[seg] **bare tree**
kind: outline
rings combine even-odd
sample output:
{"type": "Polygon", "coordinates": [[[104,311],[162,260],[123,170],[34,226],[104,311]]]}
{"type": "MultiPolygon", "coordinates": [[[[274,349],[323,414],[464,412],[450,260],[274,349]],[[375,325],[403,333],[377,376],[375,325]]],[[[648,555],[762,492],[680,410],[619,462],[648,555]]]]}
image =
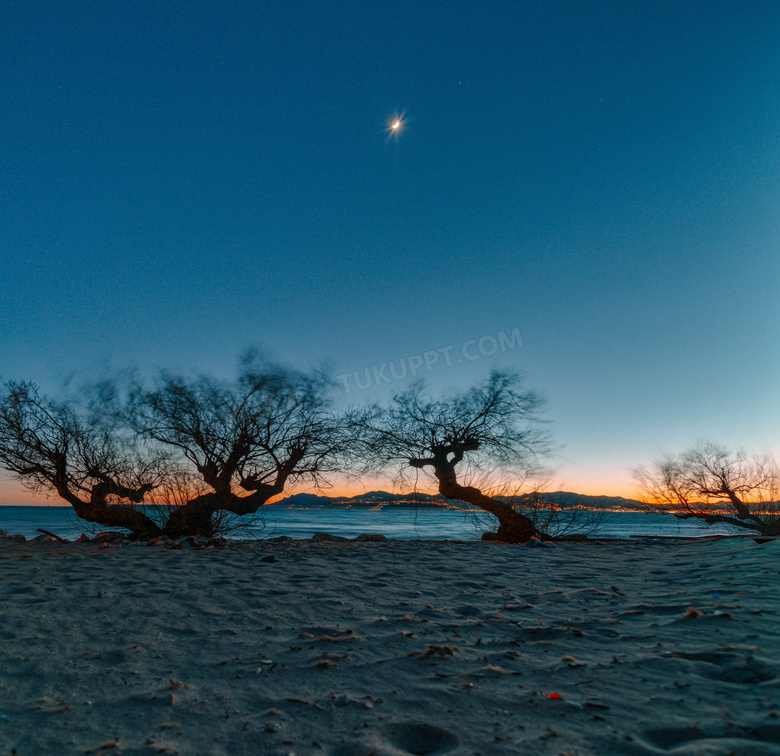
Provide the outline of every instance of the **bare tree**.
{"type": "Polygon", "coordinates": [[[507,542],[521,543],[541,534],[532,520],[518,512],[510,503],[483,493],[484,486],[463,485],[458,479],[480,478],[487,483],[491,475],[514,469],[524,474],[537,464],[538,456],[546,450],[544,435],[534,425],[540,400],[534,393],[522,389],[520,377],[511,372],[494,371],[488,379],[466,391],[440,400],[429,397],[422,383],[417,383],[407,391],[397,394],[387,408],[375,407],[356,421],[361,427],[366,459],[380,470],[392,465],[408,468],[432,473],[442,496],[474,505],[496,517],[499,522],[498,532],[482,535],[507,542]]]}
{"type": "Polygon", "coordinates": [[[780,477],[777,467],[769,456],[749,456],[742,452],[733,452],[712,443],[704,442],[675,457],[670,457],[657,461],[650,466],[637,468],[633,473],[644,490],[643,500],[655,510],[671,513],[681,519],[698,518],[709,524],[720,523],[757,531],[763,535],[780,535],[780,505],[778,501],[780,477]]]}
{"type": "Polygon", "coordinates": [[[41,395],[34,384],[27,382],[9,382],[0,401],[0,465],[33,491],[54,492],[71,505],[78,516],[85,520],[103,525],[127,528],[134,532],[159,533],[161,528],[139,507],[146,495],[160,485],[166,475],[167,465],[165,458],[138,447],[131,438],[74,400],[57,402],[41,395]]]}
{"type": "Polygon", "coordinates": [[[126,528],[139,536],[210,536],[221,534],[284,491],[287,485],[304,480],[320,486],[325,475],[338,469],[349,445],[343,422],[329,409],[330,385],[324,375],[283,369],[249,355],[243,362],[237,378],[231,381],[203,376],[191,379],[162,372],[150,387],[138,382],[127,392],[109,380],[83,390],[81,400],[54,401],[40,395],[32,383],[9,383],[0,401],[0,464],[31,490],[54,492],[73,507],[77,516],[100,525],[126,528]]]}
{"type": "Polygon", "coordinates": [[[320,485],[325,474],[335,471],[348,443],[343,424],[329,409],[329,383],[321,374],[307,374],[273,366],[256,357],[248,357],[235,381],[222,381],[206,376],[189,379],[163,372],[152,387],[138,389],[132,402],[129,422],[145,439],[168,448],[179,461],[205,484],[205,489],[190,497],[185,504],[171,509],[165,528],[167,535],[213,535],[217,521],[229,514],[240,517],[254,514],[273,497],[283,492],[288,484],[304,480],[320,485]]]}

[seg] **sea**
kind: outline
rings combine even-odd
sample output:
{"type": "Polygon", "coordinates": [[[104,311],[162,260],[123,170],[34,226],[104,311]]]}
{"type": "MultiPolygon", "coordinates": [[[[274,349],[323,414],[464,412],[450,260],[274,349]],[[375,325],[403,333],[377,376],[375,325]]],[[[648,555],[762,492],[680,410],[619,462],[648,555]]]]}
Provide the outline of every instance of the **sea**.
{"type": "MultiPolygon", "coordinates": [[[[485,530],[495,530],[497,522],[486,513],[443,508],[384,507],[380,509],[331,507],[303,508],[276,507],[272,505],[265,508],[259,516],[244,521],[231,537],[260,540],[286,535],[296,539],[307,539],[319,531],[350,538],[363,533],[381,534],[390,539],[478,541],[485,530]]],[[[697,520],[681,520],[671,515],[628,511],[600,511],[597,523],[583,513],[580,523],[568,532],[585,534],[592,538],[621,539],[651,537],[700,537],[718,534],[731,535],[748,531],[721,525],[711,527],[697,520]]],[[[83,533],[91,536],[110,529],[82,520],[67,506],[7,506],[0,506],[0,529],[15,535],[20,534],[29,539],[39,536],[42,529],[68,540],[74,540],[83,533]]]]}

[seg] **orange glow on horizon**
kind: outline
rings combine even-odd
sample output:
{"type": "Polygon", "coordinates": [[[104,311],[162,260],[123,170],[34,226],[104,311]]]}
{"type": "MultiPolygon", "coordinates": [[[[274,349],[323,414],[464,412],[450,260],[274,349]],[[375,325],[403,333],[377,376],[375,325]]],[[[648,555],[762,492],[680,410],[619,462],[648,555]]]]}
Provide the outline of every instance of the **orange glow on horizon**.
{"type": "MultiPolygon", "coordinates": [[[[412,487],[401,489],[387,481],[375,480],[362,483],[343,483],[318,490],[311,488],[293,488],[271,499],[270,504],[292,495],[301,493],[338,498],[349,498],[373,491],[381,490],[391,493],[412,493],[412,487]]],[[[548,484],[543,489],[547,491],[563,491],[594,496],[613,496],[629,499],[642,500],[639,492],[632,488],[621,486],[615,479],[596,482],[592,480],[584,480],[577,483],[568,480],[562,483],[548,484]]],[[[70,506],[56,495],[34,494],[14,481],[0,481],[0,505],[31,506],[70,506]]],[[[435,486],[419,485],[417,493],[437,494],[435,486]]]]}

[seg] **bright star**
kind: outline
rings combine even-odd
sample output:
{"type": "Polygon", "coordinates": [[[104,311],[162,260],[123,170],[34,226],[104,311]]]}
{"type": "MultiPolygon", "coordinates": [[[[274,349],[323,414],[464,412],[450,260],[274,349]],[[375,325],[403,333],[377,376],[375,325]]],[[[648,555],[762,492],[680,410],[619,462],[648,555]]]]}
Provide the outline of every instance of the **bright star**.
{"type": "Polygon", "coordinates": [[[393,115],[386,123],[387,124],[385,130],[389,138],[391,137],[396,140],[399,138],[399,134],[403,132],[407,122],[405,118],[405,114],[402,112],[393,115]]]}

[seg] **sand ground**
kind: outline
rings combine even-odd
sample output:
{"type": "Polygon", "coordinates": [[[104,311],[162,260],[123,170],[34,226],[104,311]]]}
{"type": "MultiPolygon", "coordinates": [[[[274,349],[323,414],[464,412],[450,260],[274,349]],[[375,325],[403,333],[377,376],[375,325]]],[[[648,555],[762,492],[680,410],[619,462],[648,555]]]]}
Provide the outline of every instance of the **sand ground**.
{"type": "Polygon", "coordinates": [[[217,550],[6,542],[0,544],[0,754],[313,754],[349,756],[416,754],[780,754],[780,542],[757,544],[749,538],[697,543],[572,543],[537,549],[491,543],[405,542],[236,544],[217,550]]]}

